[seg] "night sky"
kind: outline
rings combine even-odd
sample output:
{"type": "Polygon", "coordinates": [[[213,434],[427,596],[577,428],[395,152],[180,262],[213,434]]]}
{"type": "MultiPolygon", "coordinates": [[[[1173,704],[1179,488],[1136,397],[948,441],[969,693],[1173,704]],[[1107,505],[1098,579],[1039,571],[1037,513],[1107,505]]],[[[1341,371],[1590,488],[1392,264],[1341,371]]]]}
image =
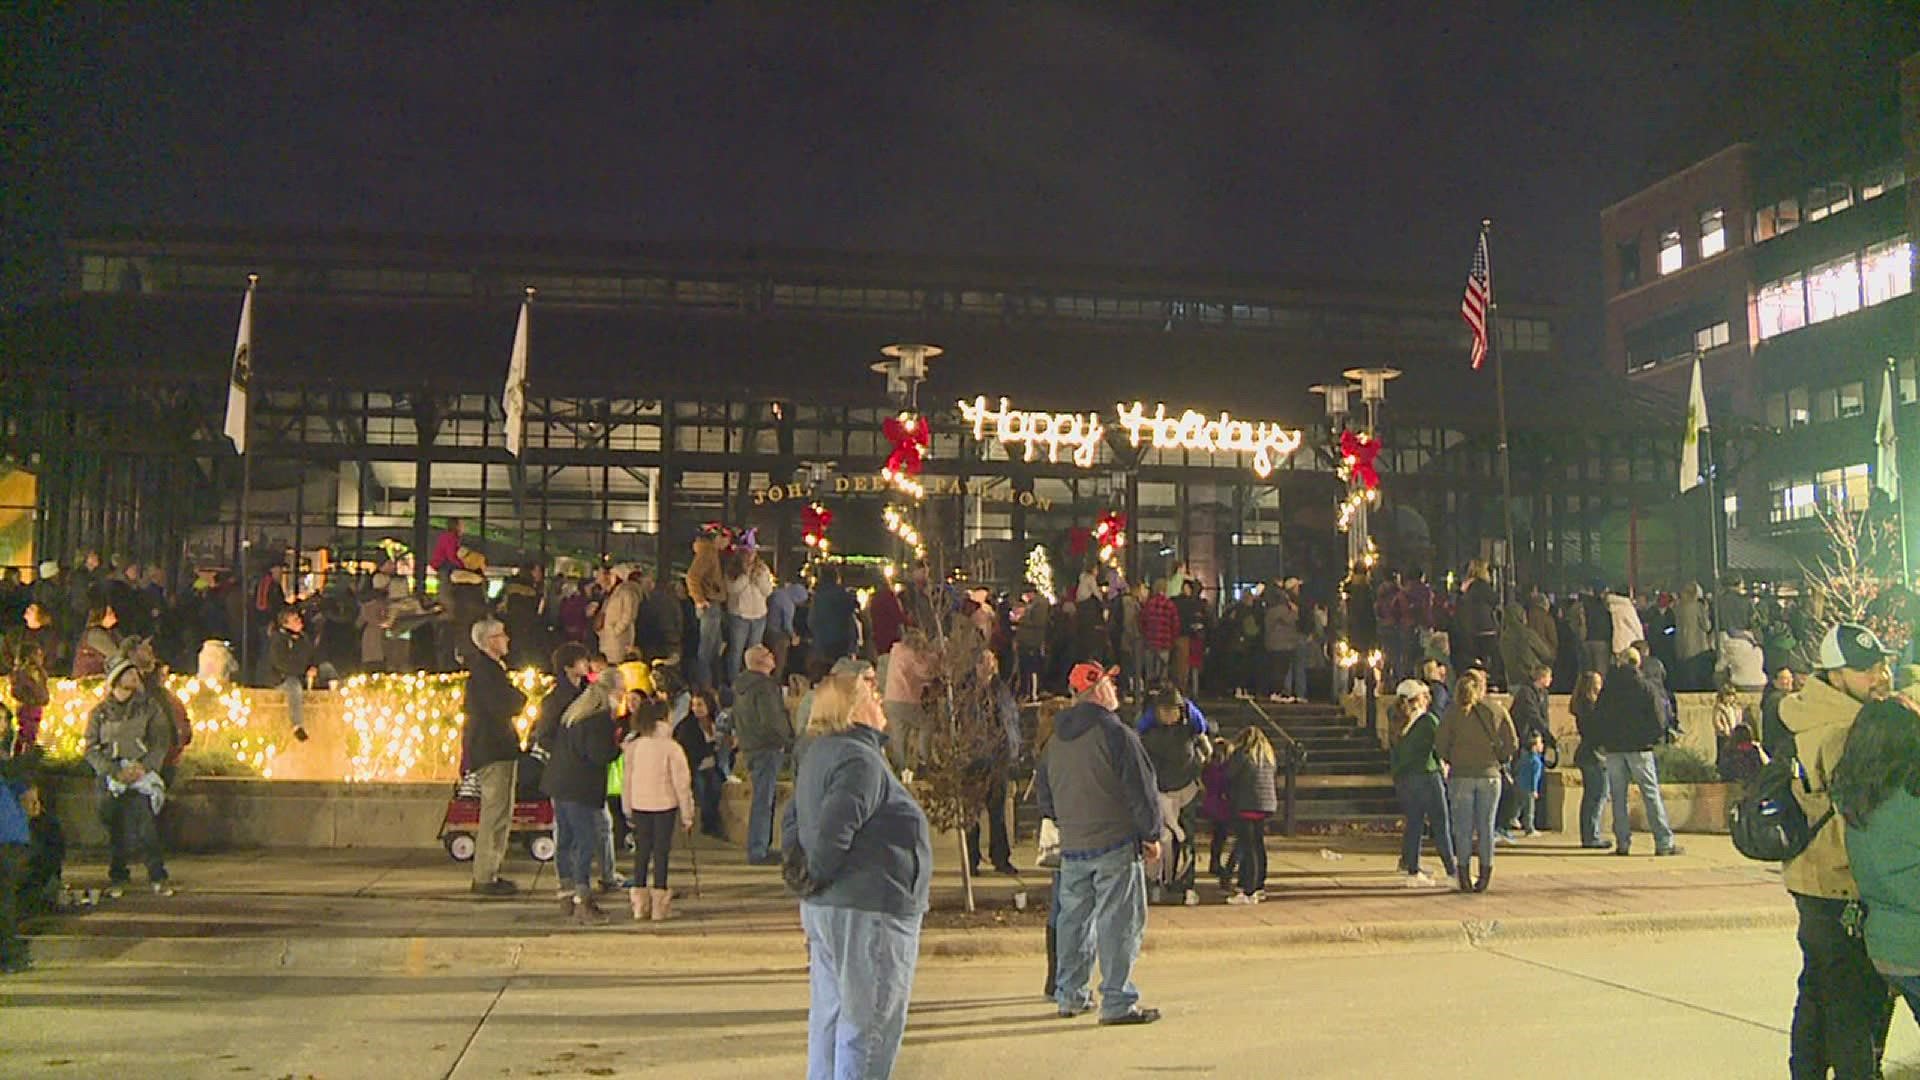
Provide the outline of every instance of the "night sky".
{"type": "Polygon", "coordinates": [[[4,61],[9,154],[4,297],[13,307],[57,284],[59,236],[105,223],[345,227],[386,231],[576,235],[685,244],[1024,256],[1380,279],[1451,286],[1463,278],[1477,220],[1495,217],[1494,270],[1506,293],[1575,304],[1577,334],[1597,312],[1599,208],[1732,140],[1789,122],[1833,129],[1894,100],[1897,58],[1920,48],[1920,9],[1913,4],[1183,5],[1169,14],[1116,13],[1108,3],[1018,5],[609,5],[606,17],[571,14],[586,7],[530,5],[508,14],[437,5],[434,19],[287,10],[293,5],[166,5],[132,16],[72,3],[11,8],[4,61]]]}

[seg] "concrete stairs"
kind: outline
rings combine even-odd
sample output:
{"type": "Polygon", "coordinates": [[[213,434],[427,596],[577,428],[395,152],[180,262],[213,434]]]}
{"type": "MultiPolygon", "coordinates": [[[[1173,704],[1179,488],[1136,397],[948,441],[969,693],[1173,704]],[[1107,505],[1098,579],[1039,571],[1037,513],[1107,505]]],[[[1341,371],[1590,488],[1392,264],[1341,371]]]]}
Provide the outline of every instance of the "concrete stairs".
{"type": "Polygon", "coordinates": [[[1297,779],[1296,825],[1310,831],[1339,827],[1391,828],[1402,819],[1389,770],[1389,755],[1371,734],[1356,725],[1338,706],[1319,704],[1274,704],[1241,699],[1203,703],[1202,708],[1230,735],[1253,723],[1261,724],[1283,757],[1286,751],[1283,740],[1274,736],[1277,728],[1306,754],[1297,779]]]}

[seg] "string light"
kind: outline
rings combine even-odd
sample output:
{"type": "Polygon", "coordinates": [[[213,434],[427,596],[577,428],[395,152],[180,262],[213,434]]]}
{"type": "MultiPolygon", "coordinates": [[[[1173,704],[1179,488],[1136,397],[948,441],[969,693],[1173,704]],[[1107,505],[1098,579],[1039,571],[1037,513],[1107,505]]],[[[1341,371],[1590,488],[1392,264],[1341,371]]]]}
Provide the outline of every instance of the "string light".
{"type": "Polygon", "coordinates": [[[925,558],[926,550],[919,532],[898,507],[890,504],[883,508],[883,520],[889,531],[914,550],[916,558],[925,558]]]}
{"type": "MultiPolygon", "coordinates": [[[[337,690],[348,764],[347,781],[359,782],[453,779],[457,776],[466,674],[418,672],[351,676],[337,690]]],[[[194,735],[187,757],[228,758],[268,779],[273,777],[275,759],[295,744],[291,726],[280,710],[258,712],[257,703],[277,698],[278,692],[202,682],[195,677],[171,676],[167,688],[185,704],[194,735]]],[[[104,679],[53,680],[38,741],[55,761],[82,758],[88,716],[106,693],[104,679]]],[[[523,739],[529,733],[553,679],[534,668],[509,672],[509,678],[529,699],[513,722],[523,739]]],[[[309,698],[309,711],[319,703],[309,698]]]]}
{"type": "Polygon", "coordinates": [[[1025,575],[1026,581],[1032,585],[1051,602],[1055,601],[1053,569],[1050,558],[1044,545],[1036,544],[1028,554],[1025,575]]]}
{"type": "Polygon", "coordinates": [[[1356,487],[1349,491],[1346,497],[1337,509],[1337,526],[1340,532],[1347,532],[1360,506],[1378,504],[1380,497],[1378,489],[1356,487]]]}

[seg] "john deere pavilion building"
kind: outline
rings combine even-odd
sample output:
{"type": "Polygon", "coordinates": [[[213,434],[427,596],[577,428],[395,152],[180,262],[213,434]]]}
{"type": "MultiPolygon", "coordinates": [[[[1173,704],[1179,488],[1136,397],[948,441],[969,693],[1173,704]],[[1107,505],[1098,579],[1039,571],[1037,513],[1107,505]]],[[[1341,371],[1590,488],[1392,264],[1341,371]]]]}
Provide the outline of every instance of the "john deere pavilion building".
{"type": "MultiPolygon", "coordinates": [[[[73,239],[66,294],[7,318],[0,446],[32,524],[6,560],[69,559],[87,548],[175,568],[226,564],[238,548],[242,465],[221,432],[239,302],[250,273],[260,275],[254,310],[249,523],[259,549],[342,554],[423,548],[447,516],[465,518],[496,566],[557,557],[683,562],[693,533],[710,520],[751,527],[789,569],[801,554],[801,508],[816,501],[832,511],[835,550],[898,556],[900,543],[881,526],[890,399],[880,349],[899,342],[939,345],[917,395],[932,428],[924,466],[927,542],[976,575],[1014,584],[1033,544],[1054,547],[1112,510],[1129,514],[1131,570],[1151,574],[1178,560],[1218,585],[1289,573],[1327,580],[1346,556],[1334,519],[1340,493],[1326,408],[1309,389],[1363,366],[1399,369],[1379,413],[1381,494],[1373,534],[1390,564],[1444,569],[1488,553],[1503,533],[1492,375],[1471,372],[1455,282],[1423,289],[1034,262],[859,255],[689,252],[533,241],[140,231],[73,239]],[[501,397],[523,287],[535,287],[523,454],[507,455],[501,397]],[[1297,450],[1271,442],[1254,454],[1255,432],[1299,432],[1297,450]],[[1189,410],[1224,425],[1183,435],[1176,421],[1189,410]],[[1090,429],[1068,437],[1070,415],[1090,429]]],[[[1676,471],[1678,413],[1559,360],[1555,309],[1508,299],[1499,312],[1511,411],[1514,527],[1520,576],[1555,587],[1673,556],[1634,534],[1635,506],[1667,498],[1676,471]]]]}

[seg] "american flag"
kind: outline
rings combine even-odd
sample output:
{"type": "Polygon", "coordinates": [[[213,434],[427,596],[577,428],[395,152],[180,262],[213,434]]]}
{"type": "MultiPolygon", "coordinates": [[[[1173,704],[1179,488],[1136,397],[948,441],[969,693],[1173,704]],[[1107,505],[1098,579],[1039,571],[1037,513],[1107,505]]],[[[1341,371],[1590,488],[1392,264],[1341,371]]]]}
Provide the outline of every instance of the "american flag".
{"type": "Polygon", "coordinates": [[[1490,296],[1490,283],[1486,236],[1483,231],[1479,238],[1469,273],[1461,308],[1462,317],[1472,333],[1472,367],[1477,370],[1488,352],[1487,313],[1490,296]]]}

